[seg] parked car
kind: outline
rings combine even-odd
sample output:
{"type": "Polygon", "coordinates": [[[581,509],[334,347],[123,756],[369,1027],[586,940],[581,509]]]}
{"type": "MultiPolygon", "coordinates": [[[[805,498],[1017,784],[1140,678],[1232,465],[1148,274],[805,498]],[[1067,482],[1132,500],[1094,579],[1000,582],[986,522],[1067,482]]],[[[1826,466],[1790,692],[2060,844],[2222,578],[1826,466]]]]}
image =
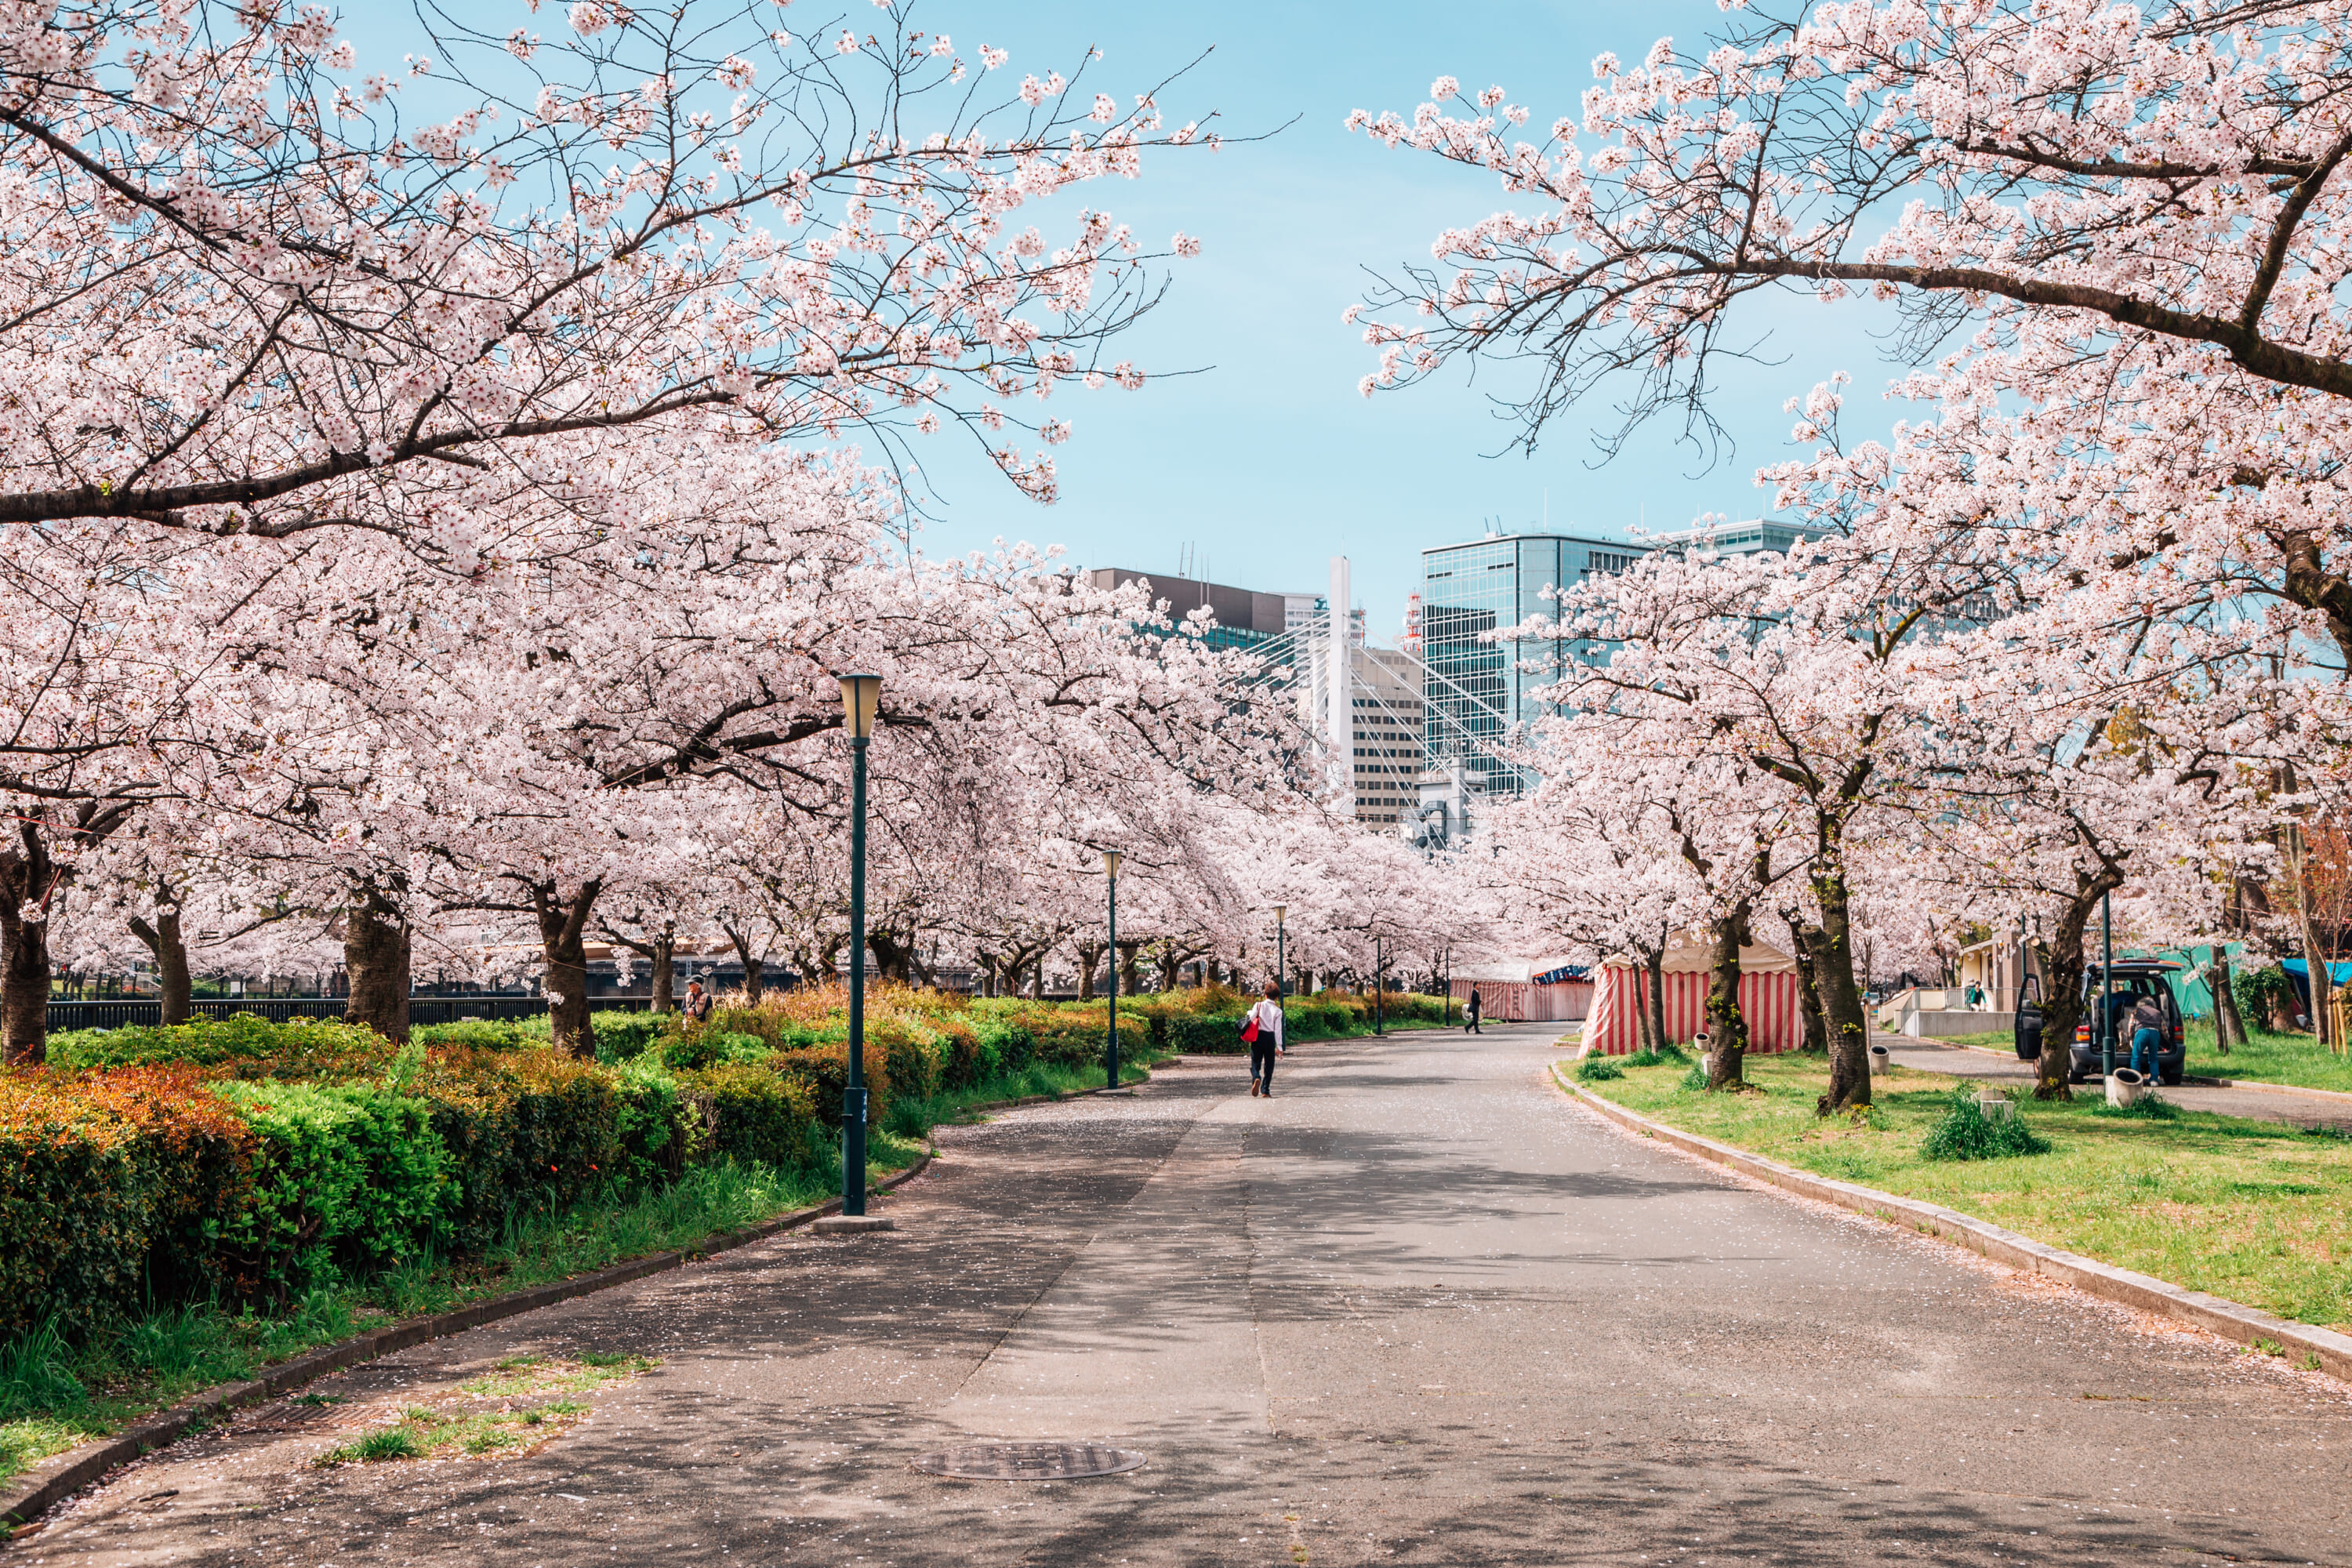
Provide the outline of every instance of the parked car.
{"type": "MultiPolygon", "coordinates": [[[[2114,1063],[2122,1068],[2130,1061],[2129,1013],[2143,995],[2160,1000],[2168,1018],[2158,1058],[2158,1079],[2165,1085],[2179,1085],[2184,1077],[2186,1054],[2182,1018],[2168,976],[2182,970],[2179,963],[2155,960],[2117,961],[2114,968],[2112,1004],[2117,1022],[2114,1063]]],[[[2103,1075],[2103,1045],[2096,1026],[2103,970],[2095,963],[2086,966],[2068,1081],[2078,1085],[2103,1075]]],[[[2021,988],[2013,1025],[2013,1045],[2020,1059],[2033,1060],[2041,1055],[2043,1017],[2039,975],[2028,975],[2021,988]]]]}

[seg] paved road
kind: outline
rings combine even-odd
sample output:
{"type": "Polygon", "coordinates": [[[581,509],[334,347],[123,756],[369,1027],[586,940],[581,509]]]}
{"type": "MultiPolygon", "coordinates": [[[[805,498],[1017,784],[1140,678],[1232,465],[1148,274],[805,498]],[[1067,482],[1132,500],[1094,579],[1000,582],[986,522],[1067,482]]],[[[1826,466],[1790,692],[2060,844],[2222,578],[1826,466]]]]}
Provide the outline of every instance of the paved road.
{"type": "MultiPolygon", "coordinates": [[[[2162,1096],[2185,1109],[2303,1127],[2326,1126],[2352,1131],[2352,1102],[2325,1095],[2297,1095],[2274,1091],[2221,1088],[2185,1084],[2159,1089],[2162,1096]]],[[[1997,1054],[1880,1032],[1874,1042],[1888,1045],[1896,1064],[1960,1077],[2032,1081],[2036,1066],[2016,1058],[2012,1053],[1997,1054]]],[[[2099,1082],[2077,1088],[2077,1093],[2104,1093],[2099,1082]]]]}
{"type": "Polygon", "coordinates": [[[2022,1280],[1928,1240],[1751,1188],[1606,1126],[1545,1085],[1551,1026],[1311,1047],[1290,1058],[1273,1101],[1246,1099],[1237,1066],[1171,1070],[1137,1096],[1035,1108],[942,1136],[943,1162],[889,1204],[903,1230],[857,1241],[796,1237],[395,1356],[331,1381],[346,1405],[268,1407],[139,1464],[9,1551],[9,1562],[65,1564],[721,1563],[793,1565],[1313,1564],[2347,1562],[2352,1405],[2342,1386],[2022,1280]],[[604,1396],[588,1424],[530,1457],[315,1471],[304,1462],[343,1433],[510,1353],[571,1349],[650,1352],[662,1365],[604,1396]],[[909,1469],[912,1457],[951,1440],[1044,1436],[1116,1439],[1151,1457],[1130,1476],[1055,1485],[937,1480],[909,1469]]]}

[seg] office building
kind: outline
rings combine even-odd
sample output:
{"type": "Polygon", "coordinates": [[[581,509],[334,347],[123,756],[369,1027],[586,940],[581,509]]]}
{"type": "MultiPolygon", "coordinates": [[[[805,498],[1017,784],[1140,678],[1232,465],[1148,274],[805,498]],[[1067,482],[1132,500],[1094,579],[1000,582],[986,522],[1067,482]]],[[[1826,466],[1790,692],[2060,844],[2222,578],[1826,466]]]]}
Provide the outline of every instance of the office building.
{"type": "Polygon", "coordinates": [[[1281,637],[1293,627],[1291,606],[1297,603],[1318,603],[1315,596],[1257,592],[1232,585],[1198,581],[1172,573],[1154,573],[1139,569],[1112,567],[1089,570],[1082,574],[1094,587],[1110,588],[1145,580],[1154,601],[1166,605],[1165,614],[1178,622],[1205,605],[1216,617],[1216,627],[1203,639],[1210,647],[1251,647],[1281,637]]]}
{"type": "Polygon", "coordinates": [[[1785,553],[1801,540],[1820,535],[1799,528],[1760,519],[1737,523],[1722,523],[1658,535],[1654,545],[1657,550],[1680,551],[1703,544],[1724,555],[1765,552],[1785,553]]]}
{"type": "Polygon", "coordinates": [[[1351,648],[1353,813],[1358,823],[1394,828],[1416,804],[1425,744],[1424,700],[1420,663],[1403,652],[1359,647],[1351,648]]]}
{"type": "MultiPolygon", "coordinates": [[[[1545,590],[1575,584],[1594,574],[1622,573],[1643,552],[1639,545],[1548,532],[1500,535],[1425,550],[1418,616],[1421,653],[1426,666],[1426,765],[1471,791],[1519,789],[1524,781],[1486,756],[1485,748],[1501,743],[1539,715],[1531,693],[1559,680],[1564,649],[1552,642],[1504,643],[1484,640],[1495,632],[1557,613],[1545,590]],[[1457,757],[1465,763],[1459,776],[1444,765],[1457,757]]],[[[1588,657],[1596,649],[1588,645],[1565,649],[1566,657],[1588,657]]]]}

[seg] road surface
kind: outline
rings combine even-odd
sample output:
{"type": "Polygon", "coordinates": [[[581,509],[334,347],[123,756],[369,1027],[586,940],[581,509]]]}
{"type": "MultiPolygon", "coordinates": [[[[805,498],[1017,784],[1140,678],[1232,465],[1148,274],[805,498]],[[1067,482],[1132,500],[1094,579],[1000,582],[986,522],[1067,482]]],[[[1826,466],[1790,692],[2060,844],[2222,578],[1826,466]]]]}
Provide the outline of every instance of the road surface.
{"type": "Polygon", "coordinates": [[[129,1468],[7,1550],[22,1564],[1313,1564],[2347,1562],[2352,1404],[2341,1385],[2003,1271],[1941,1244],[1752,1187],[1600,1122],[1547,1085],[1555,1025],[1304,1047],[1282,1065],[1275,1100],[1250,1100],[1239,1062],[1166,1069],[1139,1094],[1030,1108],[940,1136],[940,1163],[883,1205],[903,1228],[865,1239],[793,1237],[393,1356],[319,1384],[344,1404],[266,1405],[129,1468]],[[315,1469],[310,1457],[506,1356],[588,1350],[658,1355],[653,1373],[604,1392],[586,1424],[525,1457],[315,1469]],[[1053,1484],[940,1479],[911,1469],[916,1456],[955,1442],[1033,1436],[1108,1441],[1149,1455],[1130,1475],[1053,1484]]]}

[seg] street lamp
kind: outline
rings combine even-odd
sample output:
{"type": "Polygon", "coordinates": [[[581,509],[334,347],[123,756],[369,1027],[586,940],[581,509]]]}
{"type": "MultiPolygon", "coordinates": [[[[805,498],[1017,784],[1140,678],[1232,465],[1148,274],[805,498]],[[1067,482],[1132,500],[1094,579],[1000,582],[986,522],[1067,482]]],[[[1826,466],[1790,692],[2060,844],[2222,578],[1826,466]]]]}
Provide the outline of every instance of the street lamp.
{"type": "Polygon", "coordinates": [[[853,784],[851,856],[851,966],[849,984],[849,1033],[847,1070],[844,1101],[843,1215],[853,1217],[865,1215],[866,1193],[866,1132],[867,1096],[863,1069],[865,977],[867,752],[877,714],[881,676],[870,674],[839,675],[845,725],[853,750],[853,784]]]}
{"type": "Polygon", "coordinates": [[[1375,1037],[1384,1036],[1384,1017],[1382,990],[1382,950],[1381,938],[1376,935],[1374,939],[1375,957],[1375,1037]]]}
{"type": "Polygon", "coordinates": [[[1278,994],[1277,1001],[1286,1000],[1286,953],[1285,922],[1286,905],[1277,905],[1273,907],[1277,919],[1277,958],[1276,975],[1278,994]]]}
{"type": "MultiPolygon", "coordinates": [[[[2103,891],[2101,910],[2102,931],[2102,971],[2099,1034],[2102,1044],[2103,1081],[2112,1079],[2114,1075],[2116,1037],[2114,1013],[2113,966],[2114,961],[2111,917],[2110,894],[2103,891]]],[[[2063,1043],[2071,1055],[2072,1045],[2070,1041],[2063,1043]]]]}
{"type": "Polygon", "coordinates": [[[1119,970],[1116,919],[1116,882],[1123,852],[1116,849],[1104,849],[1102,858],[1108,892],[1108,1018],[1107,1038],[1107,1087],[1116,1089],[1119,1083],[1119,1069],[1117,1002],[1118,997],[1119,970]]]}

